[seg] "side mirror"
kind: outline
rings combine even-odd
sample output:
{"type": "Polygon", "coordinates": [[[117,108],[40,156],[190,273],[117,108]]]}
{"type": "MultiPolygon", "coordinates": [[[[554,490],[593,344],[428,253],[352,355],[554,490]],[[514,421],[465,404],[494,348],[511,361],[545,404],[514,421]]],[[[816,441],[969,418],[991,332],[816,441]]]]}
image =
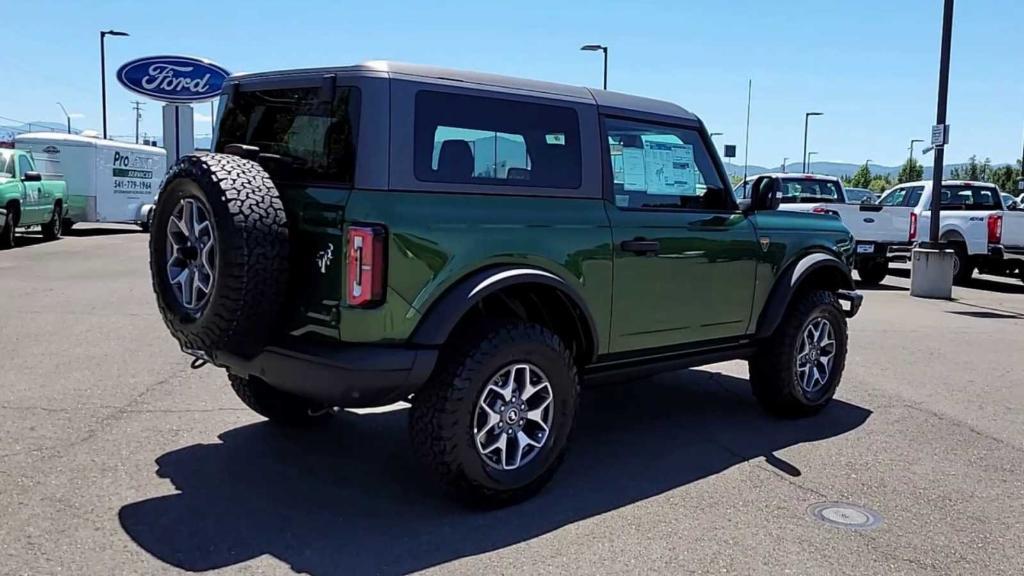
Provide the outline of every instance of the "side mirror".
{"type": "Polygon", "coordinates": [[[42,175],[38,172],[33,171],[29,171],[23,174],[22,179],[25,182],[40,182],[42,179],[42,175]]]}
{"type": "Polygon", "coordinates": [[[781,204],[779,185],[778,179],[770,176],[760,176],[755,179],[751,185],[751,189],[749,211],[776,210],[781,204]]]}

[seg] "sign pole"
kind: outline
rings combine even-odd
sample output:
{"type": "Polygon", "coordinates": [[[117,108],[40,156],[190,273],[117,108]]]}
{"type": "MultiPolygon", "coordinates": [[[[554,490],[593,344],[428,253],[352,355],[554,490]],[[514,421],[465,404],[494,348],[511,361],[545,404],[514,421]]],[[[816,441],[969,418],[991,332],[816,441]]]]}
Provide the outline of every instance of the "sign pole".
{"type": "Polygon", "coordinates": [[[954,0],[945,0],[944,4],[939,79],[936,125],[933,129],[932,143],[935,148],[934,163],[932,179],[931,214],[929,240],[934,246],[939,242],[941,205],[941,186],[944,169],[944,147],[948,140],[948,131],[946,123],[952,28],[954,7],[954,0]]]}

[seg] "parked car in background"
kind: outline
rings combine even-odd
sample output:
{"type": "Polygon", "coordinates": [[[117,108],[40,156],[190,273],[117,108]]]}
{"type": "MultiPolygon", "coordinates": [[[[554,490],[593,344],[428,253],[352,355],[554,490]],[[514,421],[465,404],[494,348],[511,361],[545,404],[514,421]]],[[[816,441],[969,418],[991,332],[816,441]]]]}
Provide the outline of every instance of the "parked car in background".
{"type": "Polygon", "coordinates": [[[68,208],[64,225],[65,231],[80,222],[136,224],[148,232],[151,214],[159,184],[166,172],[166,151],[161,148],[61,133],[30,133],[15,136],[15,148],[31,151],[38,162],[52,165],[53,171],[62,173],[68,188],[68,208]]]}
{"type": "Polygon", "coordinates": [[[62,219],[66,203],[66,185],[57,174],[43,174],[39,171],[31,154],[20,150],[0,149],[0,249],[12,248],[15,244],[15,229],[36,225],[41,226],[45,238],[51,240],[60,237],[62,229],[62,219]]]}
{"type": "Polygon", "coordinates": [[[1021,201],[1017,198],[1008,193],[1002,192],[1000,195],[1003,205],[1004,209],[1010,211],[1016,211],[1022,209],[1022,205],[1021,201]]]}
{"type": "MultiPolygon", "coordinates": [[[[856,204],[850,202],[841,180],[832,176],[792,173],[764,174],[776,181],[781,191],[780,210],[821,214],[840,218],[853,235],[856,242],[856,253],[855,266],[862,283],[868,285],[879,284],[888,274],[889,264],[888,253],[892,247],[908,248],[914,239],[910,208],[903,207],[885,207],[867,203],[856,204]]],[[[752,177],[736,185],[734,193],[738,198],[750,198],[752,177]]]]}
{"type": "Polygon", "coordinates": [[[868,189],[858,188],[844,187],[845,198],[847,203],[854,204],[873,204],[877,202],[878,197],[875,193],[868,189]]]}
{"type": "MultiPolygon", "coordinates": [[[[1003,218],[1003,206],[999,189],[992,183],[948,180],[942,182],[941,197],[940,240],[949,243],[955,252],[954,267],[954,283],[963,284],[970,280],[976,268],[993,266],[994,261],[1002,259],[1000,232],[1003,218]]],[[[932,181],[920,181],[901,184],[886,192],[878,203],[883,206],[900,206],[909,207],[914,211],[915,229],[920,230],[921,239],[927,239],[930,228],[932,188],[932,181]]],[[[894,248],[891,258],[901,260],[909,259],[910,248],[894,248]]]]}

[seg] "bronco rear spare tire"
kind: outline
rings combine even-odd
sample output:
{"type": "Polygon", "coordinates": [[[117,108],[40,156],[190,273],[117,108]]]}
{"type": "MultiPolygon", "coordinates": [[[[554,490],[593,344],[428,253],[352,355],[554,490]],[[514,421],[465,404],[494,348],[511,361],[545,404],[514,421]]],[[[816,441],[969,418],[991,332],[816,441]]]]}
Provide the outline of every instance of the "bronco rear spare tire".
{"type": "Polygon", "coordinates": [[[287,292],[289,240],[286,216],[281,199],[271,179],[258,163],[230,155],[183,156],[169,171],[154,210],[150,244],[150,270],[159,309],[166,324],[183,349],[203,352],[212,356],[222,351],[248,358],[257,354],[266,343],[275,324],[287,292]]]}

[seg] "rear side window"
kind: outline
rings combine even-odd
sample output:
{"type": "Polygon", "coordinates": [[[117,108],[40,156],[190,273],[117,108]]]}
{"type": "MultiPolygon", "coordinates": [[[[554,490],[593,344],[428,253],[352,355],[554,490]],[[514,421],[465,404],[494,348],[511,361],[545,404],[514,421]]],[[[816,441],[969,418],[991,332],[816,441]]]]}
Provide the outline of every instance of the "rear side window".
{"type": "Polygon", "coordinates": [[[428,182],[576,189],[581,186],[581,153],[578,115],[572,108],[501,99],[421,90],[416,96],[415,111],[414,172],[417,180],[428,182]]]}
{"type": "MultiPolygon", "coordinates": [[[[996,188],[973,186],[949,185],[942,187],[941,208],[956,210],[991,210],[1000,209],[996,198],[998,194],[996,188]]],[[[924,186],[912,188],[908,205],[916,207],[920,201],[924,186]]]]}
{"type": "Polygon", "coordinates": [[[781,180],[781,203],[804,203],[839,202],[840,195],[838,182],[829,180],[815,179],[794,179],[789,178],[781,180]]]}
{"type": "Polygon", "coordinates": [[[359,99],[359,89],[338,87],[332,100],[322,99],[319,87],[250,91],[241,91],[229,101],[218,125],[216,151],[223,152],[226,146],[234,143],[255,146],[260,150],[260,163],[275,180],[351,185],[354,175],[359,99]]]}

